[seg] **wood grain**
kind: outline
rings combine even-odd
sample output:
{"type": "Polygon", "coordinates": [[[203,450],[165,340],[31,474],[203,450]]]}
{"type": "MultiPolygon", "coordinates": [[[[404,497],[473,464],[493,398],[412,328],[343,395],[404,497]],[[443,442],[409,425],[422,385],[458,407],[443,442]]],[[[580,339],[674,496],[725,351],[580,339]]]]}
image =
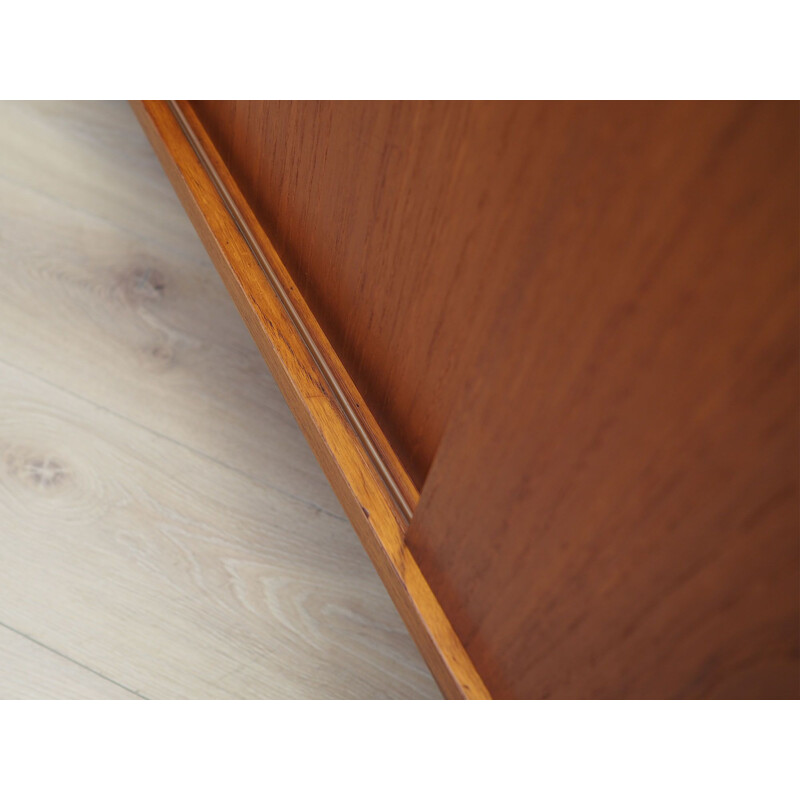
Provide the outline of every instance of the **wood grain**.
{"type": "Polygon", "coordinates": [[[170,108],[178,120],[184,134],[190,141],[224,203],[227,212],[232,217],[297,333],[339,406],[383,480],[404,520],[409,521],[418,500],[418,491],[387,439],[301,294],[233,177],[187,102],[171,102],[170,108]]]}
{"type": "Polygon", "coordinates": [[[371,566],[185,215],[127,104],[0,104],[0,697],[302,698],[439,697],[439,692],[371,566]]]}
{"type": "Polygon", "coordinates": [[[144,137],[130,127],[130,113],[126,103],[82,103],[73,105],[60,102],[17,103],[5,102],[0,107],[3,123],[0,127],[0,171],[8,187],[23,187],[127,232],[139,241],[158,245],[162,251],[177,255],[183,261],[206,262],[202,245],[186,234],[188,227],[180,205],[172,202],[172,190],[161,174],[144,137]]]}
{"type": "Polygon", "coordinates": [[[494,697],[797,697],[800,692],[799,378],[798,265],[798,104],[664,104],[591,104],[548,111],[563,139],[542,133],[548,147],[534,163],[541,200],[532,219],[526,259],[508,267],[492,324],[482,331],[485,343],[431,469],[406,540],[494,697]]]}
{"type": "Polygon", "coordinates": [[[798,105],[782,103],[301,103],[199,102],[181,105],[225,179],[294,296],[369,419],[420,494],[409,529],[285,317],[248,244],[161,103],[148,105],[139,113],[174,184],[354,525],[447,696],[468,696],[477,685],[499,697],[796,697],[800,692],[800,597],[798,332],[798,105]]]}
{"type": "Polygon", "coordinates": [[[148,698],[370,698],[431,696],[436,688],[346,520],[334,520],[160,436],[14,368],[0,365],[0,503],[4,520],[0,590],[3,623],[148,698]]]}
{"type": "Polygon", "coordinates": [[[136,694],[84,666],[74,662],[21,634],[0,625],[0,696],[4,699],[26,700],[47,699],[137,699],[136,694]]]}
{"type": "Polygon", "coordinates": [[[565,107],[518,103],[286,102],[192,102],[192,107],[290,271],[299,290],[417,487],[421,487],[450,415],[470,371],[481,338],[484,310],[492,309],[506,271],[525,257],[532,216],[540,211],[536,166],[581,119],[580,104],[565,107]]]}
{"type": "Polygon", "coordinates": [[[229,308],[229,298],[128,105],[2,104],[0,110],[0,236],[3,263],[0,278],[0,358],[34,372],[63,387],[174,440],[184,443],[267,485],[303,499],[342,520],[344,514],[238,315],[229,308]],[[84,166],[79,186],[95,181],[106,199],[101,209],[93,209],[88,188],[78,193],[74,172],[60,161],[84,166]],[[47,309],[47,325],[35,323],[43,307],[47,309]],[[163,232],[148,221],[161,215],[163,232]]]}
{"type": "MultiPolygon", "coordinates": [[[[170,108],[164,102],[147,102],[133,105],[167,173],[299,423],[402,616],[446,697],[486,697],[486,690],[404,543],[405,524],[375,465],[343,413],[319,369],[249,245],[218,192],[206,166],[202,164],[170,108]]],[[[284,277],[286,291],[297,296],[297,303],[303,302],[274,249],[263,236],[270,260],[284,277]]],[[[321,342],[322,351],[330,350],[326,342],[321,342]]]]}

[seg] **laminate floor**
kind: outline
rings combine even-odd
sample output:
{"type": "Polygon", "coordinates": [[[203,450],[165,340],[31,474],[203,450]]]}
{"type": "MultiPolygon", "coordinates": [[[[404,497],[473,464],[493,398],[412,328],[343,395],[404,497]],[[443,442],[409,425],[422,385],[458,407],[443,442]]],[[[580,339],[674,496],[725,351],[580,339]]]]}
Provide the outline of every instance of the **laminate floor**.
{"type": "Polygon", "coordinates": [[[432,698],[441,696],[300,432],[126,103],[0,103],[0,698],[432,698]]]}

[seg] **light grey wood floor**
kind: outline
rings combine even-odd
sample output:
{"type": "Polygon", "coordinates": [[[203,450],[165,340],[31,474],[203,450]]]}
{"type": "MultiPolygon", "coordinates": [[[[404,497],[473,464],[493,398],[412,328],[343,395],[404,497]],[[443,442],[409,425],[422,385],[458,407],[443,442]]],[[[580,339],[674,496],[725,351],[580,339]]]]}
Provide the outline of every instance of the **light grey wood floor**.
{"type": "Polygon", "coordinates": [[[0,698],[331,698],[440,697],[439,693],[126,104],[0,104],[0,698]]]}

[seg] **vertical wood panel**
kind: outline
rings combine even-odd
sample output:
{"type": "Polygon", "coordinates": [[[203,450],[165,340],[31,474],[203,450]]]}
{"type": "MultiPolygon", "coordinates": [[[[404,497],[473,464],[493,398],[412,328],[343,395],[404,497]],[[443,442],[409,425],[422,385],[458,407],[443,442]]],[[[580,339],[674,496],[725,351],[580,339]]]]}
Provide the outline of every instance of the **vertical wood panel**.
{"type": "Polygon", "coordinates": [[[473,376],[442,442],[406,539],[488,687],[496,697],[796,697],[798,693],[799,570],[798,511],[798,112],[796,104],[699,104],[588,108],[582,147],[572,147],[569,161],[551,160],[540,177],[552,187],[547,211],[532,226],[528,262],[518,267],[507,286],[473,376]]]}

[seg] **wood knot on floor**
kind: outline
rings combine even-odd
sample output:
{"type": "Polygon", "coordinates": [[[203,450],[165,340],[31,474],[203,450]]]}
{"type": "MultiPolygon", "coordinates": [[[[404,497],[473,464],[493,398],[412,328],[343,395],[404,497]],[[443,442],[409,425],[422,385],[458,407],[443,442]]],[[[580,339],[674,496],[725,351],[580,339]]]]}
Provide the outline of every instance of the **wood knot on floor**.
{"type": "Polygon", "coordinates": [[[140,264],[127,269],[118,277],[118,288],[122,297],[127,304],[135,307],[143,304],[158,301],[163,297],[166,289],[166,280],[162,271],[152,265],[140,264]]]}
{"type": "Polygon", "coordinates": [[[53,491],[67,484],[71,477],[71,472],[68,466],[58,457],[21,452],[17,450],[12,450],[6,453],[4,460],[7,474],[27,486],[31,488],[43,491],[53,491]]]}

